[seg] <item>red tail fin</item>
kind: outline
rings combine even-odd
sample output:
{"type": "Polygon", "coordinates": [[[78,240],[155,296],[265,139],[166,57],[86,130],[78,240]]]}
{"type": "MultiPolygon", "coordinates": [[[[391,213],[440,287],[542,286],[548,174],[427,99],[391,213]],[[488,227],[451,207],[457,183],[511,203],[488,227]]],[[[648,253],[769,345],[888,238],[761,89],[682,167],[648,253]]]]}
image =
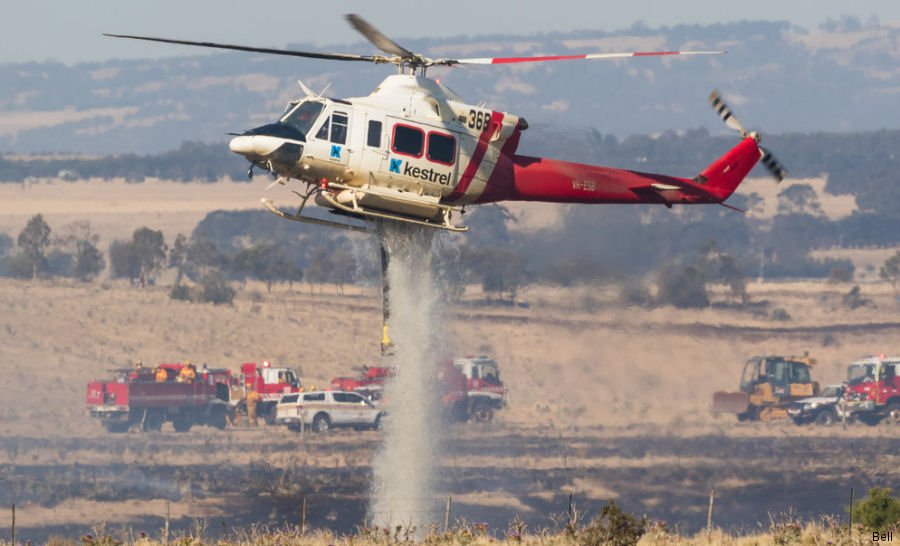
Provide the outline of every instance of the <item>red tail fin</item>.
{"type": "Polygon", "coordinates": [[[709,166],[693,181],[704,185],[706,190],[715,195],[723,201],[729,197],[758,161],[761,156],[756,142],[752,137],[748,137],[709,166]]]}

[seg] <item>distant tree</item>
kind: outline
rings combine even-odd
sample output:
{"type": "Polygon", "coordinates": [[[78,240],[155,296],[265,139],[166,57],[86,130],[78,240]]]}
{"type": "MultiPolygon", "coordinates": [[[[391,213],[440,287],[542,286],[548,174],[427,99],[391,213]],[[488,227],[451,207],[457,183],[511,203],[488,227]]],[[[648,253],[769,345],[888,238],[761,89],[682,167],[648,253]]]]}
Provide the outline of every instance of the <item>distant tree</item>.
{"type": "Polygon", "coordinates": [[[189,242],[184,234],[179,233],[176,237],[172,248],[169,253],[169,267],[175,268],[177,272],[175,284],[179,286],[182,280],[187,262],[189,242]]]}
{"type": "Polygon", "coordinates": [[[164,237],[162,232],[158,230],[153,230],[147,227],[143,227],[136,230],[133,234],[132,243],[135,255],[140,266],[140,275],[145,278],[151,279],[154,273],[160,269],[165,262],[167,247],[164,241],[164,237]]]}
{"type": "Polygon", "coordinates": [[[32,278],[33,273],[33,269],[31,261],[26,257],[24,253],[16,253],[16,254],[4,256],[0,262],[0,268],[2,268],[2,275],[22,279],[32,278]]]}
{"type": "Polygon", "coordinates": [[[344,285],[350,283],[354,280],[354,276],[357,264],[353,255],[347,248],[339,247],[332,252],[330,259],[332,268],[331,280],[338,285],[340,293],[343,294],[344,285]]]}
{"type": "Polygon", "coordinates": [[[23,254],[30,263],[32,273],[31,278],[36,279],[41,268],[45,261],[45,251],[50,242],[51,228],[44,220],[41,214],[35,214],[28,222],[23,230],[18,237],[18,245],[22,250],[23,254]]]}
{"type": "Polygon", "coordinates": [[[816,216],[822,214],[822,211],[816,191],[808,184],[795,184],[790,186],[780,193],[778,197],[778,204],[777,213],[786,215],[791,214],[803,214],[816,216]]]}
{"type": "Polygon", "coordinates": [[[90,281],[104,270],[106,264],[103,255],[95,245],[89,241],[78,241],[73,268],[73,272],[77,278],[83,281],[90,281]]]}
{"type": "Polygon", "coordinates": [[[212,271],[205,274],[200,281],[201,288],[199,296],[199,301],[212,303],[216,305],[225,304],[231,304],[235,295],[235,291],[230,285],[224,274],[220,271],[212,271]]]}
{"type": "Polygon", "coordinates": [[[241,251],[233,259],[232,266],[235,273],[252,277],[262,281],[266,284],[267,292],[271,291],[272,284],[277,281],[298,280],[302,276],[302,272],[281,254],[276,246],[272,244],[264,244],[251,247],[241,251]]]}
{"type": "Polygon", "coordinates": [[[102,254],[96,246],[99,241],[99,235],[93,233],[89,221],[81,220],[66,225],[60,230],[62,234],[57,239],[56,244],[70,252],[70,256],[67,273],[83,281],[90,281],[105,268],[105,260],[102,254]]]}
{"type": "Polygon", "coordinates": [[[679,308],[701,308],[709,306],[709,300],[705,285],[706,279],[702,272],[695,266],[686,265],[682,266],[672,266],[664,269],[659,273],[658,290],[658,301],[663,304],[669,304],[679,308]]]}
{"type": "Polygon", "coordinates": [[[13,247],[13,243],[12,238],[8,235],[4,233],[0,233],[0,255],[4,254],[13,247]]]}
{"type": "Polygon", "coordinates": [[[720,282],[729,286],[732,296],[738,299],[745,304],[749,301],[749,295],[746,289],[746,276],[743,264],[735,257],[720,250],[715,241],[711,239],[701,246],[701,254],[698,266],[707,282],[711,281],[720,282]]]}
{"type": "Polygon", "coordinates": [[[829,282],[838,283],[848,282],[852,281],[853,277],[852,272],[842,267],[838,266],[835,266],[830,269],[828,277],[829,282]]]}
{"type": "Polygon", "coordinates": [[[458,301],[465,294],[466,284],[466,274],[461,262],[461,253],[457,245],[445,244],[438,244],[432,258],[432,273],[443,297],[452,302],[458,301]]]}
{"type": "Polygon", "coordinates": [[[192,301],[189,287],[183,284],[176,283],[172,287],[170,291],[170,299],[173,299],[181,301],[192,301]]]}
{"type": "Polygon", "coordinates": [[[891,283],[895,297],[897,294],[897,285],[900,280],[900,250],[893,255],[893,256],[886,260],[880,270],[880,278],[881,278],[891,283]]]}
{"type": "Polygon", "coordinates": [[[871,300],[865,298],[861,295],[861,291],[859,285],[855,285],[849,292],[843,295],[842,302],[845,306],[851,309],[856,309],[860,307],[866,306],[871,304],[871,300]]]}
{"type": "Polygon", "coordinates": [[[51,248],[46,254],[42,270],[43,274],[53,277],[69,277],[73,275],[73,266],[74,262],[73,255],[64,251],[62,248],[51,248]]]}
{"type": "Polygon", "coordinates": [[[479,281],[485,293],[496,292],[499,299],[503,299],[503,294],[507,293],[512,300],[516,298],[517,291],[523,280],[525,269],[525,258],[513,251],[505,248],[488,247],[478,250],[474,250],[468,247],[463,247],[463,257],[464,263],[471,276],[479,281]]]}
{"type": "Polygon", "coordinates": [[[311,284],[312,291],[312,283],[324,283],[330,279],[334,268],[331,258],[331,254],[326,247],[319,246],[314,249],[310,258],[309,258],[305,276],[306,280],[311,284]]]}
{"type": "Polygon", "coordinates": [[[141,273],[141,264],[132,241],[121,241],[115,240],[110,244],[109,253],[111,268],[111,273],[113,278],[127,278],[131,280],[139,277],[141,273]]]}
{"type": "Polygon", "coordinates": [[[640,306],[649,307],[653,305],[653,299],[648,289],[643,282],[633,280],[625,283],[621,287],[619,295],[619,300],[624,304],[630,306],[640,306]]]}
{"type": "Polygon", "coordinates": [[[186,254],[184,259],[185,267],[185,271],[189,278],[195,280],[206,275],[207,273],[227,268],[229,261],[227,256],[219,250],[216,244],[210,240],[205,232],[200,232],[195,234],[194,238],[186,248],[186,254]]]}
{"type": "Polygon", "coordinates": [[[582,255],[550,263],[539,271],[538,277],[544,281],[562,286],[571,286],[580,283],[596,281],[604,277],[608,273],[596,259],[582,255]]]}

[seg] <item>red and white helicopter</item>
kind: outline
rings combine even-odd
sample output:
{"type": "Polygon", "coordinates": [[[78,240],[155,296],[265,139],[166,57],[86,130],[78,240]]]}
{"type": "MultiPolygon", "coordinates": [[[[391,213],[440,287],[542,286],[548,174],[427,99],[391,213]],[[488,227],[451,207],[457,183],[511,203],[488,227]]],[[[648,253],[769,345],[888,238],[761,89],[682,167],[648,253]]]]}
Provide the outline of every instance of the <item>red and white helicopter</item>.
{"type": "Polygon", "coordinates": [[[323,53],[113,34],[108,36],[196,46],[321,59],[395,64],[399,73],[386,78],[369,96],[346,99],[324,98],[299,82],[307,97],[291,102],[278,120],[234,136],[229,148],[250,161],[249,177],[256,166],[272,173],[280,184],[295,179],[306,185],[305,191],[296,193],[303,199],[296,213],[286,213],[264,198],[264,207],[288,219],[351,229],[366,230],[350,224],[317,219],[301,214],[309,198],[338,214],[363,219],[385,219],[456,231],[467,229],[452,222],[452,214],[465,205],[512,201],[603,204],[608,203],[687,204],[719,204],[726,200],[760,159],[779,181],[786,175],[781,166],[759,143],[759,133],[746,131],[715,91],[708,99],[728,126],[741,132],[742,141],[692,179],[516,155],[518,143],[528,124],[519,116],[469,104],[447,86],[426,77],[427,68],[438,66],[482,65],[584,59],[616,59],[644,56],[718,54],[722,51],[668,51],[501,58],[430,59],[399,46],[358,16],[350,14],[347,21],[388,56],[323,53]]]}

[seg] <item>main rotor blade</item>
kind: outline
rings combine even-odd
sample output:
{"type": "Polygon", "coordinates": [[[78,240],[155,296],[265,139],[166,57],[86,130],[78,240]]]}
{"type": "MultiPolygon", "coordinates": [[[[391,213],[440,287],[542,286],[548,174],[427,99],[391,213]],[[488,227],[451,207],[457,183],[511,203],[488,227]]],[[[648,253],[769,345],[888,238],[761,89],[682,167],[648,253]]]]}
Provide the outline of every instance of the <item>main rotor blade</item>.
{"type": "Polygon", "coordinates": [[[613,59],[648,56],[681,55],[710,55],[725,54],[725,51],[660,51],[656,52],[637,52],[603,53],[555,56],[488,58],[446,59],[438,62],[441,64],[446,64],[450,65],[459,64],[501,64],[531,62],[542,62],[547,61],[591,59],[613,59]]]}
{"type": "Polygon", "coordinates": [[[399,56],[404,58],[414,56],[414,54],[391,40],[359,16],[355,14],[347,14],[345,17],[350,24],[378,48],[390,54],[399,56]]]}
{"type": "Polygon", "coordinates": [[[310,58],[347,61],[385,62],[384,57],[366,56],[344,54],[309,52],[292,50],[268,48],[254,47],[206,42],[201,42],[160,38],[141,36],[104,33],[105,36],[150,41],[184,45],[262,53],[310,58]]]}
{"type": "Polygon", "coordinates": [[[721,97],[717,91],[713,91],[709,96],[708,100],[713,108],[719,114],[726,126],[739,132],[745,139],[749,134],[748,132],[736,117],[721,97]]]}

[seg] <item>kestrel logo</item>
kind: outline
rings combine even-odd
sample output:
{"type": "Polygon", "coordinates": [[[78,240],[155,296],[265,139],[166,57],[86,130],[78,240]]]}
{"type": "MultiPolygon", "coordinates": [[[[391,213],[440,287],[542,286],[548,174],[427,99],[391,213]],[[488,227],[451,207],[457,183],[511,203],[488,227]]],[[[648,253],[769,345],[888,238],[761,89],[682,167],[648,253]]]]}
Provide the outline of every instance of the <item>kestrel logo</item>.
{"type": "Polygon", "coordinates": [[[428,182],[432,182],[444,185],[450,185],[450,174],[437,171],[431,168],[427,168],[415,167],[408,162],[405,162],[401,159],[390,158],[389,172],[399,174],[405,176],[422,180],[428,182]]]}
{"type": "Polygon", "coordinates": [[[333,158],[340,159],[341,147],[336,145],[332,145],[331,148],[331,153],[330,157],[333,158]]]}

